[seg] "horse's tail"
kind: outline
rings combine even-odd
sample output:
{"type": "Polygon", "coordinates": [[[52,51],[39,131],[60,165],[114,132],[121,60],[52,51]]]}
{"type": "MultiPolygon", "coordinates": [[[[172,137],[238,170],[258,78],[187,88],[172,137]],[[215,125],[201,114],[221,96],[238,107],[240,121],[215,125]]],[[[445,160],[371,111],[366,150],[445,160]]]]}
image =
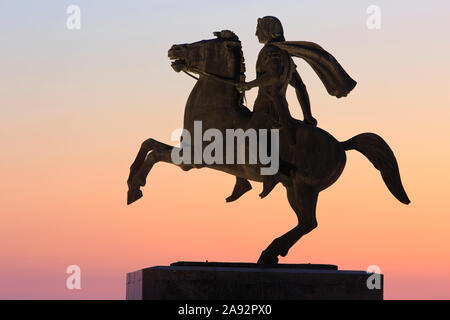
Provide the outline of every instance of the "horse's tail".
{"type": "Polygon", "coordinates": [[[410,201],[403,187],[401,180],[397,162],[393,152],[386,142],[379,136],[373,133],[364,133],[357,135],[350,139],[341,143],[346,151],[354,149],[358,151],[368,158],[375,168],[379,170],[386,185],[392,194],[401,202],[408,205],[410,201]]]}

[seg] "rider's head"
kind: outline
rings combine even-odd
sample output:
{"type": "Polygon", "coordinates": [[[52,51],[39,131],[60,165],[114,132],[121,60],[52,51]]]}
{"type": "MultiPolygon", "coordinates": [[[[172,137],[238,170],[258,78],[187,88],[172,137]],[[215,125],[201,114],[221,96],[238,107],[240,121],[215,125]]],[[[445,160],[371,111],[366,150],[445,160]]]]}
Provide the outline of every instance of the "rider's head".
{"type": "Polygon", "coordinates": [[[281,41],[285,41],[284,37],[283,28],[281,22],[276,17],[270,16],[266,16],[262,18],[258,18],[258,22],[256,31],[256,35],[260,43],[276,42],[281,41]]]}

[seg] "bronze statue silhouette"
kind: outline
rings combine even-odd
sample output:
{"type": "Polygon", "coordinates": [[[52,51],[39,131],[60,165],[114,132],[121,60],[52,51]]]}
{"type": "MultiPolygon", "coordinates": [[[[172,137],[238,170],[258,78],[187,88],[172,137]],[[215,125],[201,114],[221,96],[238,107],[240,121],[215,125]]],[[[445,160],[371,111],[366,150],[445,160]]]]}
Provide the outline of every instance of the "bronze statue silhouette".
{"type": "MultiPolygon", "coordinates": [[[[284,41],[281,23],[274,17],[258,18],[257,37],[265,44],[258,58],[256,80],[245,84],[245,65],[240,41],[233,32],[226,30],[214,33],[216,38],[188,44],[173,45],[168,52],[174,71],[194,72],[200,76],[189,96],[185,109],[184,128],[190,132],[194,132],[194,121],[202,121],[203,129],[215,128],[224,133],[227,128],[280,128],[279,154],[280,160],[280,171],[271,177],[261,175],[261,164],[175,164],[184,170],[207,167],[225,172],[236,177],[235,191],[227,200],[232,202],[251,188],[249,180],[265,183],[261,196],[266,196],[279,180],[286,189],[288,201],[298,218],[298,225],[288,232],[274,240],[261,254],[258,264],[271,265],[278,263],[278,256],[286,256],[290,248],[303,236],[317,227],[316,206],[319,192],[331,186],[340,176],[346,163],[345,151],[356,150],[364,154],[380,173],[390,192],[401,202],[406,204],[410,202],[402,184],[396,159],[390,148],[382,138],[373,133],[363,133],[343,142],[337,141],[331,134],[316,126],[316,120],[312,117],[306,90],[290,56],[301,57],[313,68],[330,94],[339,98],[347,95],[356,85],[332,55],[316,44],[309,42],[294,42],[284,41]],[[294,85],[304,116],[304,122],[293,118],[289,113],[285,96],[287,84],[294,85]],[[243,105],[243,91],[257,86],[259,89],[253,112],[243,105]]],[[[173,164],[171,156],[174,147],[149,138],[143,142],[131,167],[128,182],[128,205],[142,197],[141,187],[145,186],[147,177],[153,165],[160,161],[173,164]]]]}

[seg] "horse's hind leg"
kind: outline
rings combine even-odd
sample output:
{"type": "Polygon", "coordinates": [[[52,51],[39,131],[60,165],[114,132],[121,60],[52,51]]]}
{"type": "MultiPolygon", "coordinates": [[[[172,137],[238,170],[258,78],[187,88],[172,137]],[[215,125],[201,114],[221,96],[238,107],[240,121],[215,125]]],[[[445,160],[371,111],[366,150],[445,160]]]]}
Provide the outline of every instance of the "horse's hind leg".
{"type": "Polygon", "coordinates": [[[130,171],[127,183],[130,188],[131,182],[133,177],[143,164],[147,156],[148,152],[152,151],[154,149],[159,149],[170,148],[171,146],[165,144],[151,138],[146,140],[142,143],[137,155],[134,161],[130,167],[130,171]]]}
{"type": "Polygon", "coordinates": [[[298,225],[288,232],[275,240],[263,251],[258,261],[258,264],[267,265],[272,265],[278,263],[278,255],[286,256],[290,248],[304,235],[308,233],[317,227],[316,214],[316,208],[318,193],[310,187],[304,185],[299,184],[287,187],[287,195],[290,205],[297,215],[298,221],[298,225]]]}

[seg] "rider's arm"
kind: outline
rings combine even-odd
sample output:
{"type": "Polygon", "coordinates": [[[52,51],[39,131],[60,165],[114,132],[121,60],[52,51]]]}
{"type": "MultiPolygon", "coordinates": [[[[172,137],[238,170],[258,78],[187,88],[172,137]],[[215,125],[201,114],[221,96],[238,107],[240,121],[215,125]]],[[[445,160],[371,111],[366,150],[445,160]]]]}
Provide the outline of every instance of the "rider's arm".
{"type": "Polygon", "coordinates": [[[254,87],[260,87],[271,86],[279,82],[279,79],[282,74],[282,61],[281,53],[277,50],[269,49],[265,48],[264,56],[264,63],[263,61],[264,68],[263,72],[260,73],[256,79],[245,84],[247,88],[245,89],[250,89],[254,87]]]}
{"type": "Polygon", "coordinates": [[[313,117],[311,111],[309,96],[305,86],[300,76],[297,71],[294,71],[290,83],[295,89],[296,91],[297,98],[301,106],[303,113],[305,122],[312,125],[317,125],[317,121],[313,117]]]}
{"type": "Polygon", "coordinates": [[[246,84],[247,88],[250,89],[255,87],[259,87],[270,86],[276,83],[278,75],[279,74],[266,71],[267,72],[262,73],[254,80],[247,83],[246,84]]]}

